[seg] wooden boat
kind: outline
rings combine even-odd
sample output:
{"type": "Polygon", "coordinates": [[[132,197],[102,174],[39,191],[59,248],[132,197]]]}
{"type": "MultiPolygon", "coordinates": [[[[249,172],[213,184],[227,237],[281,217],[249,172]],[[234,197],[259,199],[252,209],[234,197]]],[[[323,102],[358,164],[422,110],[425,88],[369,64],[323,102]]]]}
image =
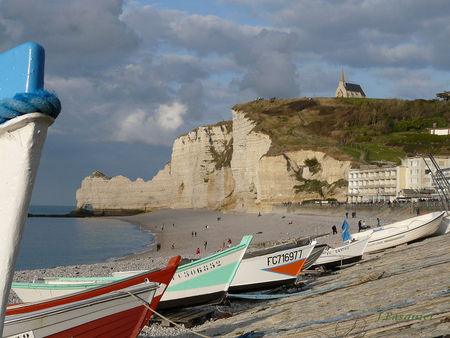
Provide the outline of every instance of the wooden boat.
{"type": "MultiPolygon", "coordinates": [[[[158,310],[171,308],[220,303],[225,297],[230,284],[253,236],[244,236],[240,244],[209,256],[178,267],[176,272],[160,302],[158,310]]],[[[13,289],[20,298],[25,301],[37,299],[43,299],[57,295],[68,294],[84,289],[88,289],[103,283],[134,275],[143,271],[125,271],[116,273],[112,277],[94,278],[47,278],[43,282],[27,283],[13,283],[13,289]]]]}
{"type": "Polygon", "coordinates": [[[230,285],[253,236],[249,235],[243,237],[240,244],[196,261],[180,266],[177,270],[169,286],[163,296],[157,310],[164,310],[172,308],[178,308],[206,304],[217,304],[223,301],[230,285]]]}
{"type": "MultiPolygon", "coordinates": [[[[3,321],[16,261],[18,254],[35,180],[48,127],[52,124],[60,109],[60,104],[56,96],[52,95],[55,105],[50,105],[46,107],[53,110],[50,115],[41,112],[15,111],[13,107],[20,107],[20,105],[11,105],[32,96],[37,96],[37,92],[44,94],[43,88],[44,78],[44,48],[34,43],[26,43],[0,55],[0,157],[2,161],[0,168],[0,228],[1,232],[0,241],[0,294],[2,298],[0,309],[0,334],[2,330],[3,321]]],[[[35,105],[31,104],[33,110],[35,105]]]]}
{"type": "Polygon", "coordinates": [[[357,233],[351,235],[353,239],[359,240],[365,237],[369,237],[369,239],[365,252],[368,253],[392,247],[413,241],[422,238],[433,235],[438,229],[445,214],[444,210],[439,212],[434,212],[414,217],[387,225],[357,233]]]}
{"type": "Polygon", "coordinates": [[[150,317],[164,293],[178,266],[180,260],[180,256],[172,258],[166,268],[158,270],[146,272],[72,294],[46,300],[39,302],[11,305],[7,308],[3,333],[4,337],[45,337],[49,336],[68,337],[136,337],[150,317]]]}
{"type": "Polygon", "coordinates": [[[229,293],[251,292],[252,291],[261,290],[283,285],[292,284],[296,281],[298,275],[302,269],[305,262],[316,244],[316,240],[306,245],[300,245],[293,243],[288,245],[276,246],[245,255],[229,288],[229,293]]]}
{"type": "Polygon", "coordinates": [[[368,243],[369,237],[356,240],[339,247],[333,248],[327,245],[325,249],[316,261],[312,266],[312,268],[319,266],[322,266],[327,269],[332,269],[342,265],[352,263],[361,260],[366,247],[368,243]]]}

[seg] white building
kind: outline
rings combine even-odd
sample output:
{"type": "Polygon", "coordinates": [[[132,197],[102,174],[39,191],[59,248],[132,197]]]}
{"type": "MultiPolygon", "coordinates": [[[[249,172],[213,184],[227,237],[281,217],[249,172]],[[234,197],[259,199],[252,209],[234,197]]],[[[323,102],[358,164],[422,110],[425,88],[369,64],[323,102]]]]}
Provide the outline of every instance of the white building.
{"type": "Polygon", "coordinates": [[[395,199],[397,191],[397,180],[398,172],[397,167],[377,167],[373,167],[360,169],[352,169],[349,171],[348,186],[348,202],[365,202],[392,201],[395,199]]]}
{"type": "MultiPolygon", "coordinates": [[[[365,202],[392,201],[399,197],[411,198],[424,197],[431,197],[435,196],[434,188],[431,176],[427,171],[428,167],[425,163],[423,157],[412,157],[402,160],[402,165],[395,167],[369,167],[358,169],[352,169],[349,171],[348,184],[348,202],[365,202]]],[[[450,167],[450,157],[434,157],[440,168],[445,168],[450,167]]],[[[432,170],[435,168],[427,157],[426,160],[432,170]]]]}

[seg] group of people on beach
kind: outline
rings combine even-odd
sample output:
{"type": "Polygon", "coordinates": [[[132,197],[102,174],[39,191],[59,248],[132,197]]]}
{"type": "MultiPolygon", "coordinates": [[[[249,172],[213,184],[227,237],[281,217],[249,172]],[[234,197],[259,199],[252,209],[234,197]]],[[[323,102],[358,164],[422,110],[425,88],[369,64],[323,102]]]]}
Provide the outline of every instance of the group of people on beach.
{"type": "MultiPolygon", "coordinates": [[[[365,220],[361,220],[361,218],[358,222],[358,232],[372,228],[368,224],[367,226],[365,220]]],[[[338,233],[336,225],[333,225],[332,228],[332,233],[333,235],[338,233]]],[[[377,226],[379,227],[381,224],[381,220],[378,216],[377,219],[377,226]]],[[[352,219],[354,213],[356,216],[356,212],[352,212],[352,219]]],[[[348,218],[348,212],[346,212],[346,218],[348,218]]]]}

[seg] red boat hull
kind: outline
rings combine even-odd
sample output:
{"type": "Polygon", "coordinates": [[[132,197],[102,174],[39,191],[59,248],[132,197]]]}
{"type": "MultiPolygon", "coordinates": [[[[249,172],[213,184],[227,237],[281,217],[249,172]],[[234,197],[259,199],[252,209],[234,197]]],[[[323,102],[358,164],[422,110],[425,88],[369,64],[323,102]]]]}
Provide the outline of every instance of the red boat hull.
{"type": "MultiPolygon", "coordinates": [[[[113,337],[136,337],[149,320],[171,280],[178,266],[181,256],[172,257],[166,268],[153,271],[129,278],[100,287],[77,293],[36,303],[12,305],[7,309],[5,324],[8,320],[8,316],[18,315],[23,316],[35,314],[35,311],[46,310],[52,310],[59,311],[58,307],[77,302],[89,301],[91,298],[108,294],[120,292],[126,288],[143,283],[147,281],[161,284],[160,285],[150,304],[149,308],[136,299],[136,305],[132,308],[118,312],[106,314],[102,317],[96,319],[86,320],[86,322],[76,326],[65,328],[63,322],[61,326],[61,330],[56,333],[52,333],[49,337],[92,337],[96,336],[113,337]]],[[[46,322],[43,318],[42,322],[46,322]]]]}

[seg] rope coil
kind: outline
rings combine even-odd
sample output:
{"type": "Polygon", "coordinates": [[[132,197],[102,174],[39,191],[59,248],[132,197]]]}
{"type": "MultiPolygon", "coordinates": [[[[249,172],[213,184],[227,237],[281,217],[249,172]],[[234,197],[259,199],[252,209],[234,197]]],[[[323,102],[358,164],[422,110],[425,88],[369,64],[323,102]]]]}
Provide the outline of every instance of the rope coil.
{"type": "Polygon", "coordinates": [[[9,98],[0,100],[0,124],[4,123],[4,122],[19,116],[36,112],[51,116],[52,118],[56,118],[59,114],[61,110],[61,102],[55,94],[45,90],[38,90],[31,93],[16,93],[13,98],[9,98]]]}

